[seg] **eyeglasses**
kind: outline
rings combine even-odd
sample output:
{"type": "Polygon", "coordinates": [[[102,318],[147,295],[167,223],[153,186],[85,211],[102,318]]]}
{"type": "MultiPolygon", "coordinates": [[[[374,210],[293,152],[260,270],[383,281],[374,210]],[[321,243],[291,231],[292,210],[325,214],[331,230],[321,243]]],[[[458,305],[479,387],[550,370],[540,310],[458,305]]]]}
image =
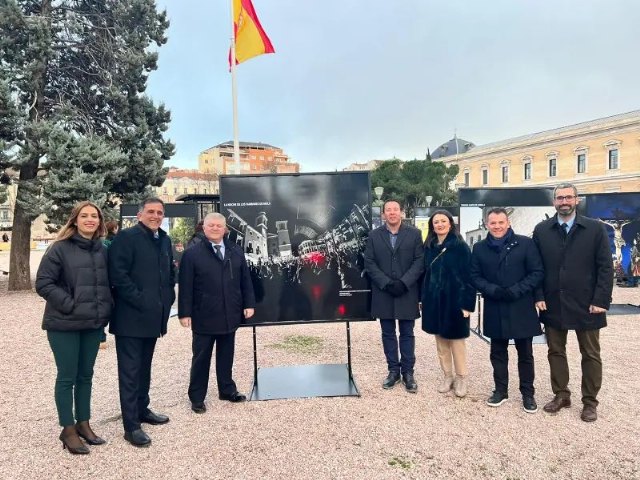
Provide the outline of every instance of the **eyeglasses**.
{"type": "Polygon", "coordinates": [[[576,197],[575,195],[567,195],[565,196],[557,196],[556,195],[555,200],[559,202],[564,201],[571,201],[577,198],[576,197]]]}

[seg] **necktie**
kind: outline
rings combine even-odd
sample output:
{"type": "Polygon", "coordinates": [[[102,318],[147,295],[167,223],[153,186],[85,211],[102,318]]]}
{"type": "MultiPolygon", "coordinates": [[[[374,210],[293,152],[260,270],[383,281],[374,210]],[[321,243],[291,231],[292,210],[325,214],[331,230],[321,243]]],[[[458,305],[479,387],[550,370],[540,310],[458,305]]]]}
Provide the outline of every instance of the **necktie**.
{"type": "Polygon", "coordinates": [[[565,235],[567,235],[569,232],[569,227],[567,223],[562,223],[561,226],[565,235]]]}
{"type": "Polygon", "coordinates": [[[214,245],[215,251],[216,256],[222,261],[223,261],[223,256],[221,250],[221,246],[219,245],[214,245]]]}

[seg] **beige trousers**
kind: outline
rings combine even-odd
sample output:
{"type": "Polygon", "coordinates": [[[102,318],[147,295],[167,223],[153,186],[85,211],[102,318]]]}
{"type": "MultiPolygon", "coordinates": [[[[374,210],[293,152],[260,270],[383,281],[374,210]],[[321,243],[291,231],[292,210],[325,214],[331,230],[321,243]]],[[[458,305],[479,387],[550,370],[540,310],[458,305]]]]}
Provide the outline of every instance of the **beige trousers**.
{"type": "Polygon", "coordinates": [[[452,377],[455,375],[464,377],[468,375],[466,355],[466,339],[458,339],[454,340],[446,339],[436,334],[436,341],[437,351],[441,368],[446,377],[452,377]]]}

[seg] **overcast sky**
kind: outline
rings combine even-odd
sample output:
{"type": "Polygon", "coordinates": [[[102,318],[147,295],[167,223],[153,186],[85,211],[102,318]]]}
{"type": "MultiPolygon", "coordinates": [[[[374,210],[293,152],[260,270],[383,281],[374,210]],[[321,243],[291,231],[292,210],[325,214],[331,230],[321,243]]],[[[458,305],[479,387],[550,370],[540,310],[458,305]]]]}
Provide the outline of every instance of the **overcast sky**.
{"type": "MultiPolygon", "coordinates": [[[[636,0],[403,0],[252,0],[258,15],[277,52],[249,60],[237,67],[240,141],[264,142],[283,148],[304,172],[340,170],[351,163],[395,157],[405,159],[424,158],[427,148],[433,150],[455,134],[478,145],[633,110],[640,109],[640,1],[636,0]]],[[[168,43],[160,49],[159,69],[151,75],[148,93],[172,111],[172,121],[168,136],[176,145],[176,154],[167,164],[196,169],[198,152],[232,138],[231,83],[227,60],[230,32],[230,0],[159,0],[159,8],[166,8],[171,22],[168,43]]]]}

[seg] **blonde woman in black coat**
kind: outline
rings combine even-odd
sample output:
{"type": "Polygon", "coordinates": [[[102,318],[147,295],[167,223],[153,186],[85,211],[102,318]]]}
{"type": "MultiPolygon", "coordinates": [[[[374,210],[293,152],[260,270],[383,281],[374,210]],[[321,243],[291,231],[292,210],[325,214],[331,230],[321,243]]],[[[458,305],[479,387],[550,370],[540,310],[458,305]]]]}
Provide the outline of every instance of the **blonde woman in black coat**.
{"type": "Polygon", "coordinates": [[[55,400],[60,424],[63,428],[59,437],[64,447],[74,454],[88,454],[89,450],[80,438],[92,445],[99,445],[106,442],[94,433],[89,423],[93,370],[104,326],[108,323],[112,309],[112,298],[108,280],[106,250],[100,238],[106,234],[103,214],[98,206],[85,200],[75,206],[68,221],[42,259],[37,273],[36,292],[46,300],[42,328],[46,331],[56,364],[55,400]]]}
{"type": "Polygon", "coordinates": [[[476,291],[471,282],[470,271],[471,251],[457,232],[453,218],[449,212],[439,209],[430,218],[428,224],[429,232],[425,241],[425,274],[422,292],[422,327],[425,332],[435,335],[438,355],[444,378],[437,391],[445,393],[453,389],[456,396],[463,397],[467,395],[467,367],[465,339],[469,336],[470,330],[469,321],[470,313],[474,311],[476,300],[476,291]]]}

